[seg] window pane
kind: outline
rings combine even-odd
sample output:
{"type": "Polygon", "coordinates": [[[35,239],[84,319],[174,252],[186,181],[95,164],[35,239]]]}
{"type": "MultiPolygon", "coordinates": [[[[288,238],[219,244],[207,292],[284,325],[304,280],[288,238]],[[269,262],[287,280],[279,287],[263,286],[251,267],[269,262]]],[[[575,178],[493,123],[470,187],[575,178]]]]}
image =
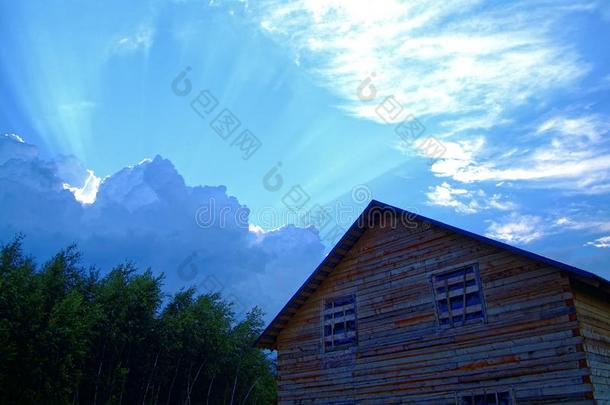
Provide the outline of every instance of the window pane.
{"type": "Polygon", "coordinates": [[[482,307],[476,307],[482,305],[480,286],[477,278],[474,265],[469,267],[456,270],[446,273],[434,275],[432,279],[434,291],[436,292],[436,304],[437,314],[440,326],[456,326],[461,325],[467,322],[481,320],[483,319],[483,311],[482,307]]]}
{"type": "Polygon", "coordinates": [[[346,296],[326,300],[324,306],[324,332],[325,340],[324,347],[327,349],[342,349],[356,344],[356,319],[355,296],[346,296]]]}
{"type": "Polygon", "coordinates": [[[476,293],[468,294],[467,297],[467,305],[469,306],[473,305],[477,305],[481,303],[480,297],[478,292],[476,293]]]}
{"type": "Polygon", "coordinates": [[[451,306],[452,310],[459,309],[461,309],[463,306],[463,295],[459,295],[461,296],[453,297],[451,299],[451,306]]]}
{"type": "Polygon", "coordinates": [[[349,320],[351,321],[347,321],[347,331],[352,331],[353,333],[356,329],[356,324],[355,320],[349,320]]]}
{"type": "Polygon", "coordinates": [[[355,337],[343,337],[343,336],[335,339],[334,342],[335,346],[339,346],[350,345],[354,343],[355,343],[355,337]]]}
{"type": "Polygon", "coordinates": [[[341,297],[343,298],[339,298],[335,299],[334,304],[335,302],[335,307],[344,305],[348,304],[352,304],[354,301],[353,297],[341,297]]]}
{"type": "Polygon", "coordinates": [[[480,311],[476,312],[470,313],[466,315],[466,320],[471,320],[482,319],[483,317],[483,313],[480,311]]]}
{"type": "Polygon", "coordinates": [[[497,393],[493,392],[493,393],[467,394],[462,396],[460,403],[467,405],[495,405],[499,404],[506,405],[512,405],[510,394],[509,392],[499,392],[497,393]]]}
{"type": "Polygon", "coordinates": [[[498,394],[499,400],[499,404],[502,405],[510,405],[511,403],[510,393],[506,392],[502,393],[500,393],[498,394]]]}

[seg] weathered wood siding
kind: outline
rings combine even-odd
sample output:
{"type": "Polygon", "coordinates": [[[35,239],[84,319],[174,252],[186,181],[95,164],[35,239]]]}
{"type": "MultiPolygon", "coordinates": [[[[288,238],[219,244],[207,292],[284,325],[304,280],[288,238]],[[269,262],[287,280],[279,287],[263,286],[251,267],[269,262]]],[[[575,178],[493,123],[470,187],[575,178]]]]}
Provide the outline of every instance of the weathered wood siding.
{"type": "Polygon", "coordinates": [[[455,403],[456,395],[484,390],[513,391],[520,404],[552,404],[559,403],[592,404],[592,388],[577,320],[569,278],[560,271],[449,231],[421,225],[414,230],[403,227],[367,230],[328,277],[309,298],[278,336],[279,403],[285,404],[333,403],[338,404],[365,403],[425,403],[434,404],[455,403]],[[486,308],[486,323],[443,329],[437,327],[434,297],[430,279],[433,273],[478,262],[486,308]],[[323,353],[322,342],[321,310],[324,298],[356,293],[358,346],[350,351],[323,353]]]}
{"type": "Polygon", "coordinates": [[[595,399],[601,404],[610,404],[610,303],[608,295],[591,287],[577,282],[573,282],[576,306],[581,333],[584,338],[584,345],[591,374],[591,381],[593,385],[595,399]]]}

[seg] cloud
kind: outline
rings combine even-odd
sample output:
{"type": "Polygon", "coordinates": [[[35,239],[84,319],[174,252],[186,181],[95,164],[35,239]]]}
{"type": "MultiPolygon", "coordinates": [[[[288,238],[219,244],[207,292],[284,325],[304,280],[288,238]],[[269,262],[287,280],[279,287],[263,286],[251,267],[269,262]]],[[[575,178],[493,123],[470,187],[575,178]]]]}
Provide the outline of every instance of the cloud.
{"type": "Polygon", "coordinates": [[[72,157],[61,156],[49,161],[40,160],[35,147],[11,137],[2,137],[0,143],[0,241],[6,242],[19,233],[25,233],[26,248],[43,260],[75,241],[83,251],[85,263],[97,265],[104,271],[128,259],[143,269],[149,267],[158,273],[165,272],[168,290],[175,291],[185,286],[195,286],[202,290],[220,290],[234,302],[239,312],[257,304],[272,316],[322,259],[324,248],[315,229],[286,226],[267,233],[249,223],[250,209],[228,194],[225,186],[187,186],[170,161],[159,156],[125,168],[102,180],[72,157]],[[199,214],[203,207],[212,220],[202,224],[199,214]],[[7,159],[6,151],[13,153],[13,158],[7,159]]]}
{"type": "Polygon", "coordinates": [[[442,157],[436,160],[432,166],[432,172],[441,177],[452,177],[456,180],[464,183],[468,183],[467,179],[460,177],[462,173],[467,172],[477,163],[476,159],[480,151],[484,148],[485,140],[482,136],[474,139],[458,141],[454,142],[450,141],[443,141],[446,150],[442,157]]]}
{"type": "Polygon", "coordinates": [[[96,198],[99,187],[101,183],[101,178],[97,177],[92,170],[87,170],[88,174],[82,187],[76,187],[72,186],[68,183],[63,183],[63,187],[67,189],[73,193],[76,200],[84,204],[90,204],[94,203],[96,198]]]}
{"type": "Polygon", "coordinates": [[[10,138],[18,142],[19,143],[25,143],[25,140],[24,142],[23,138],[16,134],[5,134],[4,136],[8,138],[10,138]]]}
{"type": "Polygon", "coordinates": [[[113,48],[117,51],[127,51],[131,52],[135,51],[142,50],[146,51],[152,46],[154,38],[154,30],[150,27],[140,27],[137,31],[129,35],[121,36],[115,43],[113,48]]]}
{"type": "MultiPolygon", "coordinates": [[[[604,233],[610,231],[610,221],[608,218],[608,213],[604,209],[592,211],[582,212],[582,207],[574,207],[570,208],[566,207],[567,215],[521,215],[515,212],[496,221],[487,221],[490,223],[486,235],[490,237],[510,243],[520,243],[525,244],[548,236],[557,234],[568,231],[578,231],[578,234],[587,233],[604,233]]],[[[584,246],[594,246],[594,242],[598,244],[604,242],[603,237],[602,240],[597,240],[588,243],[584,246]]]]}
{"type": "Polygon", "coordinates": [[[573,117],[557,116],[544,121],[537,128],[529,139],[530,143],[521,147],[517,142],[508,152],[500,147],[488,147],[481,137],[466,141],[445,142],[449,151],[433,164],[431,170],[437,177],[450,177],[459,182],[467,183],[495,181],[519,181],[536,182],[543,187],[555,187],[588,194],[600,194],[610,191],[610,152],[608,142],[605,136],[610,130],[610,119],[597,115],[573,117]]]}
{"type": "Polygon", "coordinates": [[[520,215],[516,213],[512,213],[511,215],[501,218],[498,222],[490,220],[490,224],[486,232],[486,236],[507,242],[517,244],[527,244],[535,240],[542,238],[545,234],[542,218],[538,216],[528,215],[520,215]]]}
{"type": "Polygon", "coordinates": [[[35,159],[38,155],[38,150],[34,146],[26,144],[23,139],[23,138],[15,134],[4,134],[0,139],[0,165],[12,159],[35,159]]]}
{"type": "Polygon", "coordinates": [[[356,116],[381,122],[375,111],[375,105],[384,97],[392,94],[416,116],[459,114],[463,126],[486,127],[508,109],[544,95],[548,91],[566,86],[583,76],[590,68],[570,45],[562,40],[560,21],[568,14],[588,10],[561,6],[574,4],[567,2],[558,2],[551,7],[546,1],[524,1],[489,7],[476,0],[466,0],[441,3],[429,0],[412,1],[382,0],[373,7],[365,0],[344,1],[296,0],[285,1],[267,0],[250,5],[249,11],[264,33],[293,50],[297,62],[312,71],[320,81],[343,99],[343,109],[356,116]],[[375,73],[373,84],[380,95],[375,102],[363,103],[357,96],[357,89],[361,82],[375,73]]]}
{"type": "Polygon", "coordinates": [[[610,122],[599,115],[589,115],[575,118],[567,117],[554,117],[543,122],[538,128],[536,132],[539,134],[550,132],[554,132],[564,136],[579,137],[584,137],[592,143],[598,143],[602,135],[610,130],[610,122]]]}
{"type": "Polygon", "coordinates": [[[610,232],[610,220],[601,218],[604,214],[600,213],[598,218],[593,218],[589,215],[580,215],[575,218],[571,218],[563,216],[557,219],[553,222],[553,226],[566,229],[593,232],[610,232]]]}
{"type": "MultiPolygon", "coordinates": [[[[383,0],[372,8],[367,1],[263,0],[249,6],[246,12],[264,33],[293,52],[296,61],[339,97],[339,107],[355,117],[384,122],[375,109],[386,96],[394,95],[401,105],[401,113],[393,122],[401,120],[408,114],[413,114],[426,123],[428,133],[441,141],[450,150],[431,166],[434,175],[463,183],[512,181],[534,187],[555,188],[577,193],[600,194],[610,192],[610,148],[604,137],[609,119],[600,115],[570,114],[550,116],[530,129],[515,115],[525,107],[542,108],[560,91],[564,92],[577,85],[592,69],[593,65],[586,61],[564,26],[582,13],[596,13],[602,7],[589,1],[520,1],[489,6],[482,1],[466,0],[451,2],[383,0]],[[377,96],[372,101],[361,97],[361,87],[377,96]]],[[[393,147],[405,154],[413,154],[413,147],[398,140],[393,147]]]]}
{"type": "Polygon", "coordinates": [[[610,248],[610,236],[605,236],[597,239],[593,241],[589,242],[586,243],[586,246],[593,246],[599,248],[610,248]]]}
{"type": "Polygon", "coordinates": [[[490,209],[507,210],[514,209],[515,205],[510,202],[502,201],[501,195],[495,194],[488,196],[486,192],[480,189],[475,192],[462,188],[455,188],[446,182],[441,183],[443,184],[428,188],[430,191],[426,194],[429,204],[434,205],[450,207],[454,208],[456,212],[467,214],[473,214],[481,211],[490,209]]]}

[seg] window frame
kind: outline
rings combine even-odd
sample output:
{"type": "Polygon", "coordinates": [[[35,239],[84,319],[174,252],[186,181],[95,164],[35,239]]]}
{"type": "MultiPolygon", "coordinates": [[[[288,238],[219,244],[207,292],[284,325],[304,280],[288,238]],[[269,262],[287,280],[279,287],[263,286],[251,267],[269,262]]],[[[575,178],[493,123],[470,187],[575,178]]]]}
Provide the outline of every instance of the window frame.
{"type": "MultiPolygon", "coordinates": [[[[470,325],[483,324],[487,324],[487,314],[486,305],[482,282],[480,276],[480,271],[478,262],[464,264],[448,268],[433,272],[430,277],[430,284],[433,290],[434,302],[434,308],[437,326],[439,329],[444,330],[452,329],[470,325]],[[440,296],[437,290],[439,286],[435,279],[438,277],[463,270],[467,273],[471,269],[473,270],[475,283],[478,288],[478,293],[481,309],[481,317],[473,320],[464,319],[460,322],[455,324],[451,315],[451,310],[449,309],[449,317],[450,321],[449,324],[445,325],[441,323],[441,316],[442,314],[438,303],[445,298],[440,296]]],[[[468,293],[463,294],[464,300],[468,293]]],[[[450,309],[450,302],[449,301],[447,304],[450,309]]]]}
{"type": "MultiPolygon", "coordinates": [[[[321,321],[321,331],[322,353],[327,353],[338,352],[352,349],[358,347],[358,311],[357,298],[355,293],[347,293],[349,294],[335,295],[324,298],[321,302],[321,313],[320,317],[321,321]],[[332,347],[327,348],[326,343],[326,337],[325,330],[326,322],[325,318],[326,312],[326,305],[329,301],[333,302],[348,298],[353,299],[354,321],[354,342],[337,346],[334,345],[334,338],[332,347]]],[[[335,323],[331,323],[331,327],[333,327],[335,323]]]]}
{"type": "Polygon", "coordinates": [[[459,393],[459,395],[456,395],[456,405],[465,405],[465,401],[468,397],[473,400],[472,405],[476,405],[476,397],[484,397],[490,395],[496,395],[496,405],[499,405],[499,400],[498,395],[504,394],[508,394],[509,405],[517,405],[513,389],[511,389],[483,391],[463,392],[459,393]]]}

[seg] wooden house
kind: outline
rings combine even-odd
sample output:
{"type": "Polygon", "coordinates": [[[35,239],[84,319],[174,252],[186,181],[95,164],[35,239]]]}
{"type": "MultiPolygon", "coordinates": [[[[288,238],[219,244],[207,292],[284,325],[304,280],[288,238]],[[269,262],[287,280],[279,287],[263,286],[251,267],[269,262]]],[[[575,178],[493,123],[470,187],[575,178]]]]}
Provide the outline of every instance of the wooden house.
{"type": "Polygon", "coordinates": [[[265,330],[256,343],[258,347],[277,350],[279,404],[610,404],[610,282],[583,270],[379,202],[373,201],[265,330]]]}

